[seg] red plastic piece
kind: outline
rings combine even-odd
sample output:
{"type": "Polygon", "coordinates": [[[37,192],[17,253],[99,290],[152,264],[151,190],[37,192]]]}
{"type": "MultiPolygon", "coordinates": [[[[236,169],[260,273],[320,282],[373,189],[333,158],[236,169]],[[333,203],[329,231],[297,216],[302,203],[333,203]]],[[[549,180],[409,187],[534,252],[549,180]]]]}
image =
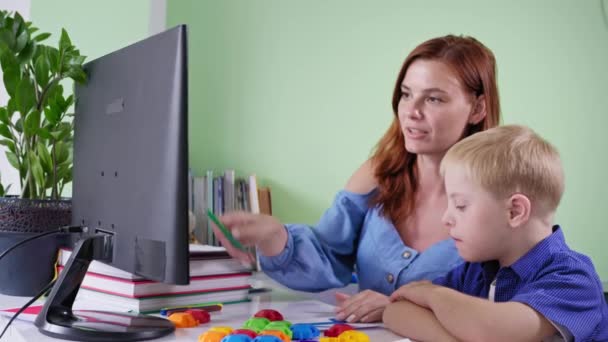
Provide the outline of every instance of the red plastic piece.
{"type": "Polygon", "coordinates": [[[210,320],[210,314],[206,310],[200,309],[189,309],[184,312],[191,314],[194,318],[200,324],[208,323],[210,320]]]}
{"type": "Polygon", "coordinates": [[[265,309],[257,312],[254,316],[255,317],[260,317],[268,319],[270,321],[282,321],[283,319],[283,315],[277,311],[275,310],[269,309],[265,309]]]}
{"type": "Polygon", "coordinates": [[[328,337],[338,337],[342,332],[350,330],[355,330],[353,327],[347,324],[334,324],[328,329],[324,331],[324,335],[328,337]]]}
{"type": "Polygon", "coordinates": [[[257,337],[257,333],[255,331],[247,329],[237,329],[232,331],[231,335],[238,334],[246,335],[252,338],[252,339],[256,337],[257,337]]]}

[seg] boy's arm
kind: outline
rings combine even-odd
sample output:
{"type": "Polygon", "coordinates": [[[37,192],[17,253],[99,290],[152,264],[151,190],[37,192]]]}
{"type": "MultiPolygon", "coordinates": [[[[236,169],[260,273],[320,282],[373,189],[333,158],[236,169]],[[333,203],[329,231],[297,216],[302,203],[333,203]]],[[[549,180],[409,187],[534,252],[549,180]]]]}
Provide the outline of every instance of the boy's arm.
{"type": "Polygon", "coordinates": [[[539,341],[556,333],[556,328],[542,315],[527,305],[516,302],[509,302],[497,303],[464,294],[448,288],[439,286],[426,282],[416,282],[404,286],[399,289],[391,296],[391,300],[405,299],[413,302],[432,311],[440,324],[451,334],[459,339],[470,341],[539,341]]]}
{"type": "Polygon", "coordinates": [[[392,331],[398,334],[415,340],[424,341],[458,341],[454,336],[450,335],[448,331],[442,326],[433,313],[433,312],[409,301],[403,300],[388,305],[385,309],[383,315],[383,321],[385,326],[392,331]]]}

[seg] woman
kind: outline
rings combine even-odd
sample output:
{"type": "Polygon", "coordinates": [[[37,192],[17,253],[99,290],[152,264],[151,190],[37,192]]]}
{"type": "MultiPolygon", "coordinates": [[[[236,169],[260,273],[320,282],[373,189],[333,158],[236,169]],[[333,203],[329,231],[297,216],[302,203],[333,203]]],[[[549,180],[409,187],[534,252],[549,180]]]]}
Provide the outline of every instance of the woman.
{"type": "MultiPolygon", "coordinates": [[[[385,306],[389,303],[387,296],[402,285],[415,280],[432,279],[442,275],[462,261],[440,218],[447,205],[443,181],[439,173],[440,161],[448,149],[463,137],[498,125],[500,108],[496,79],[495,59],[492,52],[474,38],[449,35],[429,40],[416,47],[406,59],[398,75],[392,101],[394,120],[370,159],[357,170],[314,228],[300,224],[282,225],[275,217],[242,213],[227,214],[220,219],[242,243],[257,247],[262,268],[273,279],[293,289],[313,291],[342,287],[349,283],[355,264],[361,292],[353,296],[338,294],[336,317],[351,322],[368,322],[380,320],[385,306]]],[[[231,255],[244,261],[250,261],[250,256],[231,247],[214,226],[216,233],[231,255]]]]}

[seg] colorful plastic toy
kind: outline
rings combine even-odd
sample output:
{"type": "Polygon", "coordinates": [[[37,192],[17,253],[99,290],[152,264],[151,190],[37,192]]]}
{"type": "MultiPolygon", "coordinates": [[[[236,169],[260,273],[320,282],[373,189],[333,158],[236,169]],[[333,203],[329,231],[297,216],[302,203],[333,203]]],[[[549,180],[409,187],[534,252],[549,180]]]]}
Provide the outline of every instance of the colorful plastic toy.
{"type": "Polygon", "coordinates": [[[255,317],[262,317],[267,319],[270,321],[281,321],[284,319],[282,314],[275,310],[269,309],[265,309],[257,312],[254,316],[255,317]]]}
{"type": "Polygon", "coordinates": [[[272,335],[278,337],[281,341],[286,342],[291,342],[291,338],[286,334],[282,331],[276,330],[262,330],[259,334],[259,336],[270,335],[272,335]]]}
{"type": "Polygon", "coordinates": [[[222,342],[251,342],[252,340],[252,338],[247,335],[241,334],[236,334],[232,335],[232,334],[224,337],[221,341],[222,342]]]}
{"type": "Polygon", "coordinates": [[[308,324],[295,324],[290,327],[290,329],[292,332],[292,339],[296,340],[300,340],[313,339],[319,337],[320,332],[315,326],[308,324]]]}
{"type": "Polygon", "coordinates": [[[351,326],[347,324],[333,324],[328,330],[324,331],[324,335],[328,337],[338,337],[342,332],[350,330],[354,330],[355,329],[351,326]]]}
{"type": "Polygon", "coordinates": [[[320,337],[319,340],[319,342],[339,342],[339,339],[336,337],[320,337]]]}
{"type": "Polygon", "coordinates": [[[266,327],[270,322],[267,318],[259,317],[253,317],[244,322],[243,327],[243,328],[255,331],[257,333],[258,333],[266,327]]]}
{"type": "Polygon", "coordinates": [[[257,336],[252,342],[283,342],[279,337],[272,335],[259,335],[261,336],[257,336]]]}
{"type": "Polygon", "coordinates": [[[268,324],[264,327],[264,330],[275,330],[283,332],[286,335],[291,339],[293,335],[292,330],[291,332],[290,325],[292,324],[287,325],[281,322],[283,322],[284,321],[278,322],[279,321],[275,322],[272,322],[268,324]]]}
{"type": "Polygon", "coordinates": [[[191,314],[183,312],[178,312],[170,315],[168,318],[174,325],[177,328],[187,328],[194,327],[198,326],[198,322],[191,314]]]}
{"type": "Polygon", "coordinates": [[[200,324],[204,324],[209,322],[210,320],[210,314],[206,310],[200,309],[189,309],[184,312],[188,313],[193,316],[196,321],[200,324]]]}
{"type": "Polygon", "coordinates": [[[221,342],[222,339],[226,336],[227,336],[227,333],[220,331],[208,331],[198,336],[198,342],[221,342]]]}
{"type": "Polygon", "coordinates": [[[338,342],[370,342],[370,339],[368,335],[362,332],[354,330],[349,330],[341,333],[338,337],[338,342]]]}
{"type": "Polygon", "coordinates": [[[237,330],[233,330],[231,334],[241,334],[246,335],[252,338],[252,339],[256,337],[257,335],[258,334],[254,331],[249,329],[235,329],[237,330]]]}
{"type": "Polygon", "coordinates": [[[214,326],[209,329],[209,331],[217,331],[225,333],[227,335],[231,333],[232,333],[233,329],[231,327],[227,326],[214,326]]]}

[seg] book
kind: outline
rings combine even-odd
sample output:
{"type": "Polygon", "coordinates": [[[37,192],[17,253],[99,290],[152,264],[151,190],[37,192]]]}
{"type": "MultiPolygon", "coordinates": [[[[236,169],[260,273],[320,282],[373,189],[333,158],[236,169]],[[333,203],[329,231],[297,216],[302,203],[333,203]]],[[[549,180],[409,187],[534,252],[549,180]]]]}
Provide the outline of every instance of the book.
{"type": "MultiPolygon", "coordinates": [[[[193,277],[251,272],[251,268],[243,265],[237,260],[231,258],[224,249],[226,248],[213,246],[190,244],[190,277],[193,277]]],[[[88,267],[88,272],[119,278],[133,280],[145,278],[104,263],[99,261],[93,260],[88,267]]],[[[58,266],[65,266],[71,254],[71,250],[65,249],[59,251],[58,266]]]]}
{"type": "Polygon", "coordinates": [[[244,289],[225,291],[213,291],[191,294],[187,294],[163,296],[154,296],[138,298],[132,298],[114,295],[102,292],[81,288],[77,294],[74,309],[88,309],[101,310],[146,313],[157,312],[166,307],[194,305],[211,302],[219,302],[225,304],[243,302],[248,300],[248,289],[244,289]]]}
{"type": "MultiPolygon", "coordinates": [[[[102,292],[115,295],[136,298],[155,296],[160,296],[186,294],[192,294],[204,292],[210,292],[249,289],[251,272],[213,276],[205,276],[191,277],[189,285],[174,285],[143,279],[126,279],[99,274],[91,272],[87,272],[81,284],[81,288],[102,292]]],[[[64,267],[59,266],[60,270],[64,267]]]]}

